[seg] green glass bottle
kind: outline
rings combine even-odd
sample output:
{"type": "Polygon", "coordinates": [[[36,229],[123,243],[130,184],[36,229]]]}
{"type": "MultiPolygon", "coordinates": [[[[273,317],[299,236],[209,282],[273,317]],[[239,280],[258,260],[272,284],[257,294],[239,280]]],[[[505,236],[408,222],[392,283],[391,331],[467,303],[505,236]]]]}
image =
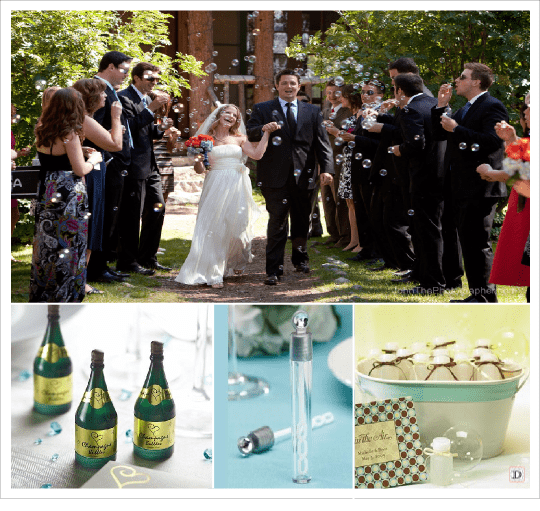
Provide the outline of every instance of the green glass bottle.
{"type": "Polygon", "coordinates": [[[65,413],[71,408],[72,398],[72,363],[65,347],[59,324],[59,305],[48,305],[48,325],[42,342],[34,362],[34,408],[37,412],[48,415],[65,413]]]}
{"type": "Polygon", "coordinates": [[[117,414],[109,396],[103,372],[104,366],[104,353],[98,350],[93,350],[91,356],[91,372],[88,384],[75,416],[75,459],[81,466],[92,468],[100,468],[109,461],[116,459],[117,445],[117,414]]]}
{"type": "Polygon", "coordinates": [[[143,387],[134,407],[134,429],[133,438],[135,454],[143,458],[154,460],[168,458],[173,454],[174,448],[175,420],[175,405],[170,392],[163,367],[163,343],[152,341],[151,345],[150,368],[143,387]]]}

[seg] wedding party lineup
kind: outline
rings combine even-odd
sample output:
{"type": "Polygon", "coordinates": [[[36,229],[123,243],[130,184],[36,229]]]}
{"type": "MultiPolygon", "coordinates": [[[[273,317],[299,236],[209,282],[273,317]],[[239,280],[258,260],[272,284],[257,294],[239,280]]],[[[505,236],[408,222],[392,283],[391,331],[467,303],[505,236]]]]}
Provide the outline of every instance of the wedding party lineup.
{"type": "Polygon", "coordinates": [[[123,489],[122,498],[153,498],[159,488],[170,498],[226,498],[329,498],[346,507],[380,489],[388,499],[407,490],[414,498],[461,498],[524,498],[539,498],[538,453],[529,438],[538,428],[538,319],[529,306],[537,300],[534,227],[538,214],[530,173],[531,135],[537,124],[538,35],[529,29],[540,5],[528,1],[502,6],[405,6],[383,1],[381,10],[270,10],[264,1],[250,9],[197,11],[179,1],[176,10],[83,10],[54,2],[44,11],[24,2],[2,2],[3,34],[11,33],[10,69],[5,50],[1,74],[11,77],[11,221],[9,310],[2,364],[12,383],[1,387],[8,406],[2,413],[2,429],[11,431],[10,472],[3,471],[1,498],[36,498],[35,490],[48,489],[55,498],[92,498],[88,488],[123,489]]]}

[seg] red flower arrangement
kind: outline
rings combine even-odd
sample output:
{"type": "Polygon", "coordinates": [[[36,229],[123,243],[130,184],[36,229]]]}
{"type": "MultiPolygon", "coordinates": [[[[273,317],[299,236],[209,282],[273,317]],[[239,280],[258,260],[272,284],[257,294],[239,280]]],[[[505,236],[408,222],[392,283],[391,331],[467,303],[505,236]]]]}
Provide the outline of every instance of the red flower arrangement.
{"type": "Polygon", "coordinates": [[[210,169],[208,158],[208,152],[212,151],[214,142],[214,140],[212,136],[204,134],[199,134],[199,135],[191,137],[186,141],[185,146],[188,147],[188,152],[191,154],[203,154],[203,163],[206,169],[210,169]]]}
{"type": "Polygon", "coordinates": [[[515,160],[530,161],[530,139],[527,137],[525,137],[513,142],[506,147],[506,153],[510,158],[515,160]]]}

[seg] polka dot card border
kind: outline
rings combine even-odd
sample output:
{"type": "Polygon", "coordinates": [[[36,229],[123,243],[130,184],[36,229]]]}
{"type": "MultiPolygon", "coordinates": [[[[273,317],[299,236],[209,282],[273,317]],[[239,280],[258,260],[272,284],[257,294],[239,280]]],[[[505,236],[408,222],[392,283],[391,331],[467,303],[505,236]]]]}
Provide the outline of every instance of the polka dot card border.
{"type": "Polygon", "coordinates": [[[414,404],[411,397],[401,397],[359,404],[355,404],[354,426],[367,425],[394,421],[397,444],[398,458],[394,460],[354,468],[355,488],[387,488],[417,483],[427,480],[426,461],[420,441],[420,436],[414,404]]]}

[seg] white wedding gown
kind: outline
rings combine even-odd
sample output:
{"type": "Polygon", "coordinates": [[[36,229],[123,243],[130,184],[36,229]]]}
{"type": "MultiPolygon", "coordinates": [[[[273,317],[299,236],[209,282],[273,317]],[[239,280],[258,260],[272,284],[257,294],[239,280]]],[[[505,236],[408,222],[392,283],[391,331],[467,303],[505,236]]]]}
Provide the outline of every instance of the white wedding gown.
{"type": "Polygon", "coordinates": [[[197,220],[189,254],[175,280],[183,284],[193,285],[205,283],[211,285],[223,282],[223,277],[234,274],[234,270],[244,270],[247,264],[252,261],[251,246],[254,224],[261,213],[252,196],[252,189],[248,169],[242,162],[243,153],[241,147],[234,144],[214,146],[209,155],[211,169],[206,176],[199,204],[197,220]]]}

